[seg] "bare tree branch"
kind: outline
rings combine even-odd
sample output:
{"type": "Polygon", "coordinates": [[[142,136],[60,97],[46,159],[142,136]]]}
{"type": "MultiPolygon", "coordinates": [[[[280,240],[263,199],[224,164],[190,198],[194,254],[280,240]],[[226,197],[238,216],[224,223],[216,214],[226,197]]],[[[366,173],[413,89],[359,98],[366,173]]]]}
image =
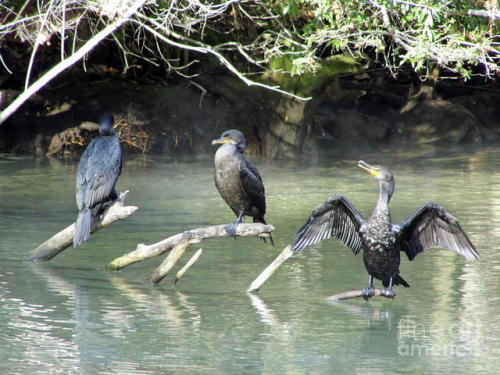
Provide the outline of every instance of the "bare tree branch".
{"type": "MultiPolygon", "coordinates": [[[[143,260],[160,255],[170,250],[176,246],[187,236],[191,243],[199,242],[207,238],[220,237],[229,237],[224,227],[227,225],[218,225],[202,228],[192,229],[172,236],[159,242],[150,245],[142,244],[138,244],[136,250],[115,259],[107,265],[106,269],[113,270],[119,270],[130,265],[143,260]]],[[[236,234],[239,236],[256,236],[267,237],[275,228],[271,225],[267,225],[259,223],[243,223],[237,226],[236,234]]]]}
{"type": "Polygon", "coordinates": [[[0,125],[4,122],[22,105],[32,96],[58,75],[81,59],[103,40],[115,31],[126,22],[149,0],[136,0],[126,12],[94,36],[73,54],[56,65],[48,71],[34,83],[25,90],[4,110],[0,114],[0,125]]]}
{"type": "MultiPolygon", "coordinates": [[[[221,54],[209,46],[193,46],[188,44],[176,42],[151,27],[140,21],[133,19],[131,21],[140,25],[158,38],[171,45],[183,49],[195,51],[201,53],[209,53],[213,55],[230,71],[235,75],[249,87],[254,86],[259,87],[286,95],[299,100],[306,101],[311,99],[311,97],[302,97],[281,89],[277,86],[271,86],[251,80],[246,77],[240,72],[221,54]]],[[[155,27],[162,29],[167,35],[173,32],[168,33],[168,30],[165,30],[162,25],[152,20],[148,19],[155,27]]],[[[179,35],[177,36],[182,39],[188,39],[179,35]]]]}
{"type": "Polygon", "coordinates": [[[291,249],[291,245],[288,245],[275,259],[269,266],[264,269],[261,273],[251,284],[245,292],[250,293],[257,292],[261,287],[274,273],[285,261],[293,255],[293,251],[291,249]]]}
{"type": "MultiPolygon", "coordinates": [[[[36,248],[30,252],[30,254],[27,259],[31,261],[48,261],[73,244],[73,240],[75,233],[75,222],[69,226],[56,234],[36,248]]],[[[98,217],[93,219],[91,227],[91,234],[117,221],[125,218],[133,214],[139,208],[135,206],[124,206],[125,197],[127,196],[128,191],[121,193],[118,200],[101,215],[98,217]]]]}

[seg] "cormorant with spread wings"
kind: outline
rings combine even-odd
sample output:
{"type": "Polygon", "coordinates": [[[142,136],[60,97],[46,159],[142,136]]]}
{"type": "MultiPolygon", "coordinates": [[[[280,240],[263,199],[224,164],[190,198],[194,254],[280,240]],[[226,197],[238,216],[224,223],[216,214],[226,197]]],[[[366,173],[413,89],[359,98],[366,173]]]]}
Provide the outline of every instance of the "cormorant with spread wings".
{"type": "Polygon", "coordinates": [[[379,181],[379,197],[375,207],[366,221],[353,205],[342,195],[335,195],[313,210],[312,215],[297,233],[297,238],[291,250],[299,251],[320,241],[334,237],[357,254],[362,250],[364,263],[369,275],[369,282],[362,292],[363,297],[367,300],[374,295],[373,278],[381,280],[385,288],[381,290],[381,295],[392,298],[396,295],[391,286],[396,285],[410,286],[399,274],[400,253],[405,252],[410,261],[423,251],[432,247],[439,246],[453,251],[471,261],[477,260],[479,255],[474,246],[455,218],[436,203],[427,203],[399,224],[392,223],[388,206],[395,187],[393,174],[388,168],[369,164],[359,160],[358,166],[367,171],[379,181]]]}

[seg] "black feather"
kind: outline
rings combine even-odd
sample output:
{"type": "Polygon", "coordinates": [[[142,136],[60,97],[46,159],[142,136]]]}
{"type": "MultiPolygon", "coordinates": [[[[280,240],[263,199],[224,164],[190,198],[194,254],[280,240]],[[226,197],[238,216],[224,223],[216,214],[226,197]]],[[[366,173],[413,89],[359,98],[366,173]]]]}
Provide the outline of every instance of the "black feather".
{"type": "Polygon", "coordinates": [[[73,243],[74,247],[76,247],[87,241],[90,235],[90,221],[91,211],[98,212],[102,206],[117,198],[117,194],[115,190],[115,185],[121,173],[122,163],[122,154],[118,137],[112,127],[113,123],[113,119],[111,115],[105,115],[101,118],[100,135],[89,144],[82,155],[79,164],[76,177],[76,202],[80,212],[76,224],[76,232],[73,243]]]}
{"type": "Polygon", "coordinates": [[[435,203],[428,203],[420,208],[401,223],[399,224],[400,230],[399,245],[400,250],[405,252],[409,260],[413,260],[418,254],[432,247],[439,246],[453,251],[462,256],[468,260],[473,261],[479,259],[479,254],[470,240],[459,224],[458,220],[452,215],[447,212],[439,205],[435,203]]]}
{"type": "Polygon", "coordinates": [[[400,224],[392,224],[388,205],[395,188],[394,177],[390,170],[382,166],[373,166],[361,160],[357,165],[367,171],[379,181],[379,198],[375,207],[368,218],[364,220],[362,216],[343,195],[334,195],[324,203],[313,210],[312,214],[303,226],[297,231],[297,238],[292,247],[292,251],[299,251],[322,240],[334,237],[352,250],[355,255],[362,249],[365,267],[370,275],[370,288],[373,276],[382,281],[383,285],[389,289],[386,295],[394,297],[394,292],[390,293],[392,285],[410,286],[399,274],[400,252],[404,251],[410,260],[414,259],[418,254],[431,247],[438,246],[454,251],[468,260],[477,260],[480,256],[472,243],[460,226],[456,218],[449,214],[440,206],[434,203],[429,203],[422,207],[400,224]]]}
{"type": "Polygon", "coordinates": [[[297,232],[297,239],[292,246],[292,251],[300,251],[323,240],[331,238],[332,236],[348,247],[356,254],[361,250],[362,242],[359,233],[359,228],[364,220],[362,216],[346,198],[342,195],[335,195],[330,198],[323,204],[315,208],[307,221],[297,232]]]}

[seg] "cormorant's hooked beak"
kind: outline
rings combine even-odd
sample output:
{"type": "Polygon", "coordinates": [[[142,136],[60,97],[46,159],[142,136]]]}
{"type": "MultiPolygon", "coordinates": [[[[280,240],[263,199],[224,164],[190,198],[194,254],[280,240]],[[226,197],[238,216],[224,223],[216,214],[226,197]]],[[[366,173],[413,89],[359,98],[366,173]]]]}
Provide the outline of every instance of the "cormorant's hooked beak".
{"type": "Polygon", "coordinates": [[[234,143],[234,141],[230,138],[225,137],[221,138],[212,140],[212,146],[219,144],[234,143]]]}
{"type": "Polygon", "coordinates": [[[375,177],[378,177],[379,173],[379,169],[378,168],[367,163],[361,160],[358,163],[358,167],[362,168],[363,169],[368,172],[375,177]]]}

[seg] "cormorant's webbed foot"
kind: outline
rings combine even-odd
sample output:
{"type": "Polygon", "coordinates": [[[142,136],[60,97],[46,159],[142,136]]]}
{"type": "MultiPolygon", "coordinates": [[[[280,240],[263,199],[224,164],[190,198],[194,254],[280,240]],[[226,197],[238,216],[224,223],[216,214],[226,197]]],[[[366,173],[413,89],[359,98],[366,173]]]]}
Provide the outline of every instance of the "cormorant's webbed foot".
{"type": "Polygon", "coordinates": [[[396,296],[396,294],[392,288],[393,282],[393,278],[390,278],[389,282],[389,286],[386,288],[381,289],[380,294],[382,296],[392,299],[396,296]]]}
{"type": "Polygon", "coordinates": [[[363,298],[367,301],[375,294],[375,288],[374,290],[373,286],[366,286],[366,287],[362,289],[362,294],[363,298]]]}
{"type": "Polygon", "coordinates": [[[380,295],[392,299],[396,296],[396,294],[392,288],[384,288],[380,290],[380,295]]]}
{"type": "Polygon", "coordinates": [[[243,217],[243,213],[240,213],[240,214],[234,223],[226,225],[225,228],[226,231],[229,236],[234,238],[235,240],[236,238],[236,229],[239,223],[240,224],[242,221],[243,217]]]}
{"type": "Polygon", "coordinates": [[[234,223],[226,225],[225,228],[226,231],[229,236],[234,238],[235,240],[236,238],[236,229],[238,224],[239,223],[235,222],[234,223]]]}
{"type": "Polygon", "coordinates": [[[367,301],[375,294],[375,291],[373,287],[373,279],[371,275],[370,274],[368,285],[362,289],[362,294],[363,298],[367,301]]]}

